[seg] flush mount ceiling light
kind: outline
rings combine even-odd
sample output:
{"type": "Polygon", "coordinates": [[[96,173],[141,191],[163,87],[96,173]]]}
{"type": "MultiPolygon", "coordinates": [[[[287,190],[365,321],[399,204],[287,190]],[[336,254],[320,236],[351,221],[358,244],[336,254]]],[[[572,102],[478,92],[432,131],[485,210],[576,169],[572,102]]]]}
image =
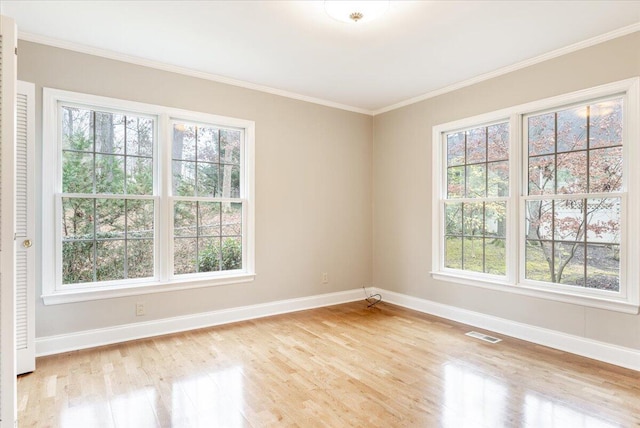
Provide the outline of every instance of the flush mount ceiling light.
{"type": "Polygon", "coordinates": [[[389,7],[389,0],[367,1],[352,1],[330,0],[325,0],[324,5],[326,13],[332,18],[342,22],[351,23],[362,23],[370,21],[379,17],[385,13],[389,7]]]}

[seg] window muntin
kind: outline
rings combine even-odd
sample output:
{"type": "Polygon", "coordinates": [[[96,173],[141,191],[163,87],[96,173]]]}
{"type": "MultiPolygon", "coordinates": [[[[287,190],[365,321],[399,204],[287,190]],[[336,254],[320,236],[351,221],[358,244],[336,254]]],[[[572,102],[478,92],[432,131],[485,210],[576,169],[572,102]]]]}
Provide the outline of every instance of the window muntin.
{"type": "MultiPolygon", "coordinates": [[[[253,181],[255,124],[250,121],[65,91],[43,88],[43,159],[50,159],[42,168],[43,221],[42,236],[44,253],[55,257],[42,257],[43,303],[55,304],[252,281],[254,277],[254,228],[253,181]],[[218,191],[205,192],[202,180],[197,190],[194,171],[192,196],[175,195],[173,191],[172,161],[173,123],[180,123],[218,129],[233,135],[235,139],[223,135],[221,151],[218,142],[218,155],[201,150],[193,160],[187,156],[177,160],[198,163],[199,168],[214,166],[218,168],[218,191]],[[187,274],[173,274],[174,198],[181,202],[196,202],[196,234],[181,236],[185,238],[224,238],[222,257],[208,262],[212,267],[187,274]],[[63,239],[68,242],[66,253],[68,283],[63,284],[63,239]],[[216,225],[208,223],[211,213],[218,213],[220,218],[219,232],[212,232],[216,225]],[[64,163],[76,166],[75,176],[63,172],[64,163]],[[107,258],[109,269],[101,269],[95,257],[107,258]],[[153,175],[152,184],[142,179],[140,171],[153,175]],[[78,111],[64,119],[64,106],[78,111]],[[72,140],[73,135],[85,138],[84,145],[72,140]],[[73,126],[63,139],[65,122],[73,126]],[[68,224],[65,233],[62,226],[64,216],[68,224]],[[149,138],[141,135],[152,128],[149,138]]],[[[190,263],[197,266],[197,251],[190,263]]]]}
{"type": "MultiPolygon", "coordinates": [[[[640,154],[640,88],[640,78],[633,78],[440,125],[433,127],[433,153],[433,165],[438,177],[433,184],[433,224],[437,225],[439,238],[432,243],[433,270],[432,275],[436,279],[569,303],[636,314],[640,305],[640,246],[640,226],[632,220],[640,216],[640,171],[633,163],[640,154]],[[507,276],[503,277],[460,268],[461,262],[456,265],[446,258],[447,235],[463,238],[462,220],[447,223],[446,205],[453,203],[471,203],[480,201],[467,197],[465,183],[460,175],[457,193],[448,194],[447,168],[469,162],[458,156],[457,164],[449,165],[445,136],[509,117],[511,136],[511,151],[509,185],[511,192],[507,200],[507,276]],[[535,118],[537,128],[531,131],[533,145],[529,146],[529,118],[535,118]],[[546,255],[539,243],[526,241],[545,241],[548,246],[546,255]]],[[[452,207],[450,217],[465,210],[461,207],[452,207]]]]}
{"type": "Polygon", "coordinates": [[[446,197],[443,208],[445,223],[444,268],[505,276],[507,267],[506,258],[506,225],[507,203],[509,192],[509,126],[508,121],[445,134],[443,143],[445,147],[446,169],[446,197]]]}
{"type": "Polygon", "coordinates": [[[156,130],[155,119],[125,112],[115,113],[87,107],[61,103],[59,109],[61,132],[61,165],[62,191],[59,195],[60,217],[61,221],[62,285],[154,277],[154,230],[155,202],[153,198],[154,178],[154,164],[153,155],[156,130]]]}
{"type": "Polygon", "coordinates": [[[623,188],[623,98],[617,97],[524,117],[525,141],[527,149],[528,179],[525,201],[525,279],[615,292],[620,292],[621,213],[624,209],[623,188]]]}
{"type": "Polygon", "coordinates": [[[172,176],[174,228],[173,247],[174,260],[173,275],[180,275],[205,272],[237,270],[243,268],[243,207],[246,201],[241,198],[242,182],[241,163],[244,134],[243,130],[180,122],[173,124],[172,167],[172,176]]]}

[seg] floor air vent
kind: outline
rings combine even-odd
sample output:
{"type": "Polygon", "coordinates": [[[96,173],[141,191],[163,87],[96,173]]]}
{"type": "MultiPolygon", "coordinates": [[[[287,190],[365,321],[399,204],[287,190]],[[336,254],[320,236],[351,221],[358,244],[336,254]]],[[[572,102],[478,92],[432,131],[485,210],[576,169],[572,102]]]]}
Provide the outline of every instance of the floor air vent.
{"type": "Polygon", "coordinates": [[[483,334],[478,332],[472,331],[465,334],[468,336],[473,337],[490,343],[494,343],[494,344],[499,342],[503,339],[501,339],[483,334]]]}

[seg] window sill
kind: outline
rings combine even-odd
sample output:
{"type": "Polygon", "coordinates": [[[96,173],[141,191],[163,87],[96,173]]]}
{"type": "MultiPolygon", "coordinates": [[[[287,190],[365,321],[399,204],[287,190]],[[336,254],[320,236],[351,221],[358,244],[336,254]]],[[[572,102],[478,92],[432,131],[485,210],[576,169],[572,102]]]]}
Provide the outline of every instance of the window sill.
{"type": "Polygon", "coordinates": [[[182,278],[162,283],[158,281],[130,286],[102,287],[102,288],[94,287],[90,289],[78,289],[58,291],[41,295],[45,305],[52,305],[97,300],[174,291],[215,286],[250,282],[254,280],[256,275],[253,273],[240,273],[237,274],[214,278],[182,278]]]}
{"type": "Polygon", "coordinates": [[[478,278],[447,272],[431,272],[432,278],[443,281],[452,282],[458,284],[479,287],[499,291],[512,293],[549,300],[595,308],[637,315],[640,306],[637,299],[628,299],[572,293],[562,290],[553,290],[543,289],[529,285],[523,284],[513,284],[506,281],[493,280],[478,278]]]}

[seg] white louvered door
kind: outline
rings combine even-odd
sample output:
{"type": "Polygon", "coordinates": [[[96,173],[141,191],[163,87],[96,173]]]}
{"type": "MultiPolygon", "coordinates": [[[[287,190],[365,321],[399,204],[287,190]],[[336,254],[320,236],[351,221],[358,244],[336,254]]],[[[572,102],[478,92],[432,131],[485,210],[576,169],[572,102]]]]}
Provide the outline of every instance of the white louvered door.
{"type": "Polygon", "coordinates": [[[14,274],[15,252],[14,248],[15,214],[14,168],[15,164],[15,103],[17,72],[16,50],[17,40],[15,22],[9,18],[0,15],[0,428],[16,427],[16,370],[15,361],[16,350],[15,335],[15,292],[14,274]]]}
{"type": "Polygon", "coordinates": [[[35,85],[29,82],[17,81],[16,124],[16,216],[15,220],[16,262],[15,270],[16,292],[16,339],[17,353],[16,357],[17,375],[35,371],[35,247],[34,243],[35,229],[34,135],[35,129],[35,85]]]}

